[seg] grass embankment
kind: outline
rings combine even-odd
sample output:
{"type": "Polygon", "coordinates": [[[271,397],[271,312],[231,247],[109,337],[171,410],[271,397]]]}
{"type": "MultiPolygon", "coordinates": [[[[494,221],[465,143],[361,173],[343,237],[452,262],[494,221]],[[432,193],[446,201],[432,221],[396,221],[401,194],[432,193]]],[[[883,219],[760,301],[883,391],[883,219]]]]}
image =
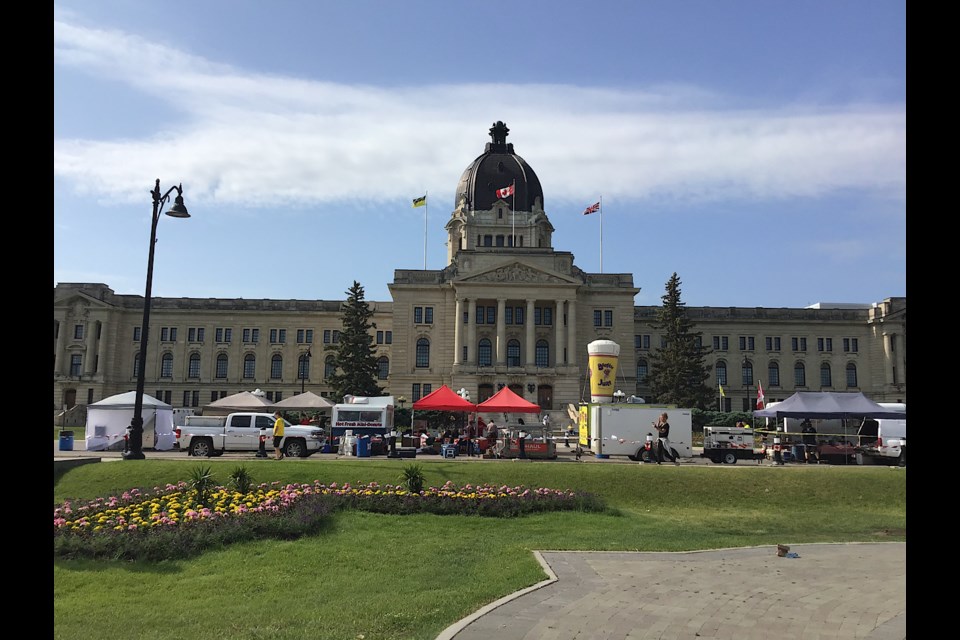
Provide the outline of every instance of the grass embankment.
{"type": "MultiPolygon", "coordinates": [[[[54,561],[55,638],[104,637],[231,639],[433,639],[447,625],[504,595],[544,579],[531,549],[674,551],[745,546],[829,542],[906,540],[906,471],[884,467],[747,467],[592,464],[472,464],[436,462],[423,466],[427,485],[492,483],[584,491],[600,494],[612,509],[607,514],[554,513],[508,519],[342,513],[333,516],[328,527],[318,535],[299,540],[246,543],[189,560],[158,563],[54,561]]],[[[72,469],[55,481],[54,501],[95,498],[138,487],[147,489],[186,479],[195,465],[181,461],[144,460],[93,464],[72,469]]],[[[293,461],[244,461],[256,482],[398,483],[404,464],[398,461],[293,461]]],[[[204,461],[224,483],[238,461],[204,461]]]]}

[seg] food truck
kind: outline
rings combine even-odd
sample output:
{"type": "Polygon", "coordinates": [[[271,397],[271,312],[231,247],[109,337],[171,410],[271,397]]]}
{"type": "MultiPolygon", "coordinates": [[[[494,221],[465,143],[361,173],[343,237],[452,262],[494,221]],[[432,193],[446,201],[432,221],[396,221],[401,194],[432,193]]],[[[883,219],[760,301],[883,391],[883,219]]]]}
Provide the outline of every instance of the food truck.
{"type": "Polygon", "coordinates": [[[370,452],[375,455],[384,452],[383,444],[385,435],[393,430],[395,406],[393,396],[368,397],[347,395],[342,403],[334,405],[331,417],[331,434],[334,444],[338,444],[344,436],[348,436],[355,447],[355,439],[364,436],[370,438],[370,452]]]}

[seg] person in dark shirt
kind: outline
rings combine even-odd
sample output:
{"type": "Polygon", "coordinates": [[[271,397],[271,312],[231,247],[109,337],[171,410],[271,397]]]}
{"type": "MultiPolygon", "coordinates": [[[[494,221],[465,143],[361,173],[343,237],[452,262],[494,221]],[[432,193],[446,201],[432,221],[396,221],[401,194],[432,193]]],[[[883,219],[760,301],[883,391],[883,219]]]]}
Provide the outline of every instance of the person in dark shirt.
{"type": "Polygon", "coordinates": [[[809,419],[805,419],[801,424],[802,439],[805,451],[805,463],[818,462],[816,453],[817,441],[816,431],[809,419]]]}
{"type": "Polygon", "coordinates": [[[658,465],[660,465],[665,455],[669,459],[676,465],[680,465],[677,457],[673,455],[671,446],[669,440],[669,434],[670,426],[668,420],[668,414],[665,412],[660,415],[659,421],[652,423],[658,433],[658,439],[655,458],[658,465]]]}

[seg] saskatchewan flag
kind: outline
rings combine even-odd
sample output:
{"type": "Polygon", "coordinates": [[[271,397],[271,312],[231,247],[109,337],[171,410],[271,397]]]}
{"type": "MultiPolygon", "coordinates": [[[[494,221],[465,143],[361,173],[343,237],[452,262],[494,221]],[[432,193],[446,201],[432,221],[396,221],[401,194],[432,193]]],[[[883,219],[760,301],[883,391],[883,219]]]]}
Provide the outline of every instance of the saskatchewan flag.
{"type": "Polygon", "coordinates": [[[418,207],[425,206],[427,202],[427,195],[417,198],[413,198],[412,205],[414,208],[418,207]]]}

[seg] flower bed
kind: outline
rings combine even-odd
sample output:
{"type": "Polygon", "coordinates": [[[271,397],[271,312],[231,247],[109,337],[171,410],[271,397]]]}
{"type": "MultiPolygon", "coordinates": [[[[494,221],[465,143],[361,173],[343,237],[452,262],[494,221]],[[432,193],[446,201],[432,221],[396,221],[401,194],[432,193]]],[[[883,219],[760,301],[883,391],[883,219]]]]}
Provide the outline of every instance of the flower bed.
{"type": "Polygon", "coordinates": [[[54,529],[55,555],[66,557],[164,558],[180,557],[235,541],[271,537],[290,538],[315,532],[329,514],[338,509],[350,509],[400,515],[417,513],[509,517],[538,512],[564,510],[599,511],[605,507],[593,494],[580,494],[566,490],[469,484],[458,487],[449,482],[439,487],[428,487],[417,493],[400,486],[371,483],[364,485],[314,483],[310,484],[261,484],[244,492],[219,486],[204,493],[202,502],[197,500],[201,493],[182,482],[145,493],[135,489],[121,495],[98,499],[78,505],[68,501],[54,509],[54,529]]]}

